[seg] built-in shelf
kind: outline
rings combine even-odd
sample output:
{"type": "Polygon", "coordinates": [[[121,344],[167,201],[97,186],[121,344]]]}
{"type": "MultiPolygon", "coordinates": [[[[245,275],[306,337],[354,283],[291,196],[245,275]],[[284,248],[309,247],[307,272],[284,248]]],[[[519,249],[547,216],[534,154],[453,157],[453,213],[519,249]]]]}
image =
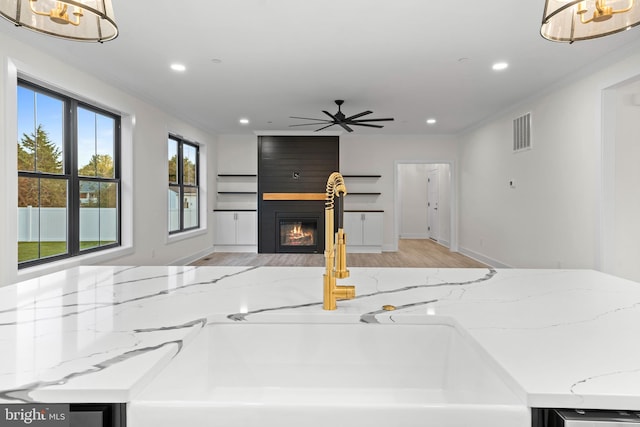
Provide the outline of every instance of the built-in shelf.
{"type": "MultiPolygon", "coordinates": [[[[347,181],[351,180],[353,187],[347,183],[348,190],[347,192],[347,196],[358,196],[354,199],[351,199],[356,205],[367,200],[370,202],[382,195],[382,192],[368,191],[363,191],[361,190],[377,189],[378,185],[378,180],[383,176],[379,174],[342,174],[343,178],[347,181]],[[371,199],[367,199],[368,196],[371,199]]],[[[358,210],[350,209],[344,211],[357,212],[384,212],[380,210],[358,210]]]]}
{"type": "Polygon", "coordinates": [[[218,191],[216,193],[218,204],[213,212],[220,212],[222,216],[226,212],[257,212],[256,206],[257,200],[257,174],[241,173],[222,173],[217,175],[217,187],[218,191]]]}

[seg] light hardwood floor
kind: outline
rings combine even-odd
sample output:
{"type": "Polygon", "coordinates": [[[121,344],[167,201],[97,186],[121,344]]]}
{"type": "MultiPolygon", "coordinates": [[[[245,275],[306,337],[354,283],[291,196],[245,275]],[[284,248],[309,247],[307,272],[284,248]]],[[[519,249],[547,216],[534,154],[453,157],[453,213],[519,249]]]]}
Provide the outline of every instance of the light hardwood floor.
{"type": "MultiPolygon", "coordinates": [[[[347,267],[416,267],[439,268],[483,268],[488,266],[458,253],[451,252],[446,248],[429,239],[401,239],[399,243],[399,252],[385,252],[378,254],[347,253],[347,267]]],[[[324,266],[324,254],[270,254],[214,252],[192,263],[195,266],[324,266]]]]}

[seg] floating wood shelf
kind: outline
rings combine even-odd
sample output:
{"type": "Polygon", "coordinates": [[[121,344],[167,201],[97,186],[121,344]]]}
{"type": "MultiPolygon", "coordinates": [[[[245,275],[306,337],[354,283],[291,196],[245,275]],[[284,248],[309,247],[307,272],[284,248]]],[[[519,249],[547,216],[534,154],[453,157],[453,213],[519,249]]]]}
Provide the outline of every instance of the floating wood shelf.
{"type": "Polygon", "coordinates": [[[381,178],[381,175],[343,175],[343,178],[381,178]]]}
{"type": "Polygon", "coordinates": [[[270,201],[279,200],[325,200],[325,193],[263,193],[262,200],[272,200],[270,201]]]}

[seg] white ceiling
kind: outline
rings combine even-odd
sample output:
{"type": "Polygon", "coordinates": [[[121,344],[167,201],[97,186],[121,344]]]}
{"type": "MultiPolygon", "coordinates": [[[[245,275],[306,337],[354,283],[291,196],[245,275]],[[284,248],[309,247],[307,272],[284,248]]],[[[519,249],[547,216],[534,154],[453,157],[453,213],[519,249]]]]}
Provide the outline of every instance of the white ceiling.
{"type": "Polygon", "coordinates": [[[112,0],[120,32],[119,38],[101,45],[73,42],[42,36],[0,20],[0,33],[35,45],[104,80],[202,128],[217,133],[251,133],[256,130],[298,130],[315,128],[288,127],[301,122],[288,116],[325,118],[321,111],[337,112],[334,99],[344,99],[343,113],[350,115],[372,109],[371,117],[395,117],[381,130],[356,127],[357,133],[410,134],[455,134],[525,99],[547,90],[559,81],[581,75],[631,47],[640,39],[639,28],[604,38],[569,45],[547,41],[538,35],[544,0],[463,0],[459,2],[427,0],[194,0],[182,2],[171,0],[112,0]],[[492,63],[506,60],[511,66],[501,73],[491,70],[492,63]],[[173,61],[185,64],[188,71],[179,74],[168,68],[173,61]],[[439,122],[428,127],[424,120],[434,116],[439,122]],[[250,119],[250,125],[239,125],[241,116],[250,119]]]}

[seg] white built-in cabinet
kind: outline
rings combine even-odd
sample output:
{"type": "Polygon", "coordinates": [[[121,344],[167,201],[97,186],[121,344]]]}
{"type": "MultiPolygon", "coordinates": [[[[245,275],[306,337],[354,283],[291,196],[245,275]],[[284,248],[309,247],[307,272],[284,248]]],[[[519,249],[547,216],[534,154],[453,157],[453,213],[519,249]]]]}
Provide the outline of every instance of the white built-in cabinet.
{"type": "Polygon", "coordinates": [[[257,212],[256,208],[257,174],[217,174],[217,207],[214,211],[214,225],[215,229],[214,242],[214,250],[228,252],[257,252],[257,212]]]}
{"type": "Polygon", "coordinates": [[[257,245],[257,211],[214,211],[215,225],[215,246],[222,245],[249,246],[257,245]]]}
{"type": "Polygon", "coordinates": [[[347,236],[347,250],[353,252],[381,252],[383,241],[383,211],[349,211],[344,213],[344,229],[347,236]]]}

